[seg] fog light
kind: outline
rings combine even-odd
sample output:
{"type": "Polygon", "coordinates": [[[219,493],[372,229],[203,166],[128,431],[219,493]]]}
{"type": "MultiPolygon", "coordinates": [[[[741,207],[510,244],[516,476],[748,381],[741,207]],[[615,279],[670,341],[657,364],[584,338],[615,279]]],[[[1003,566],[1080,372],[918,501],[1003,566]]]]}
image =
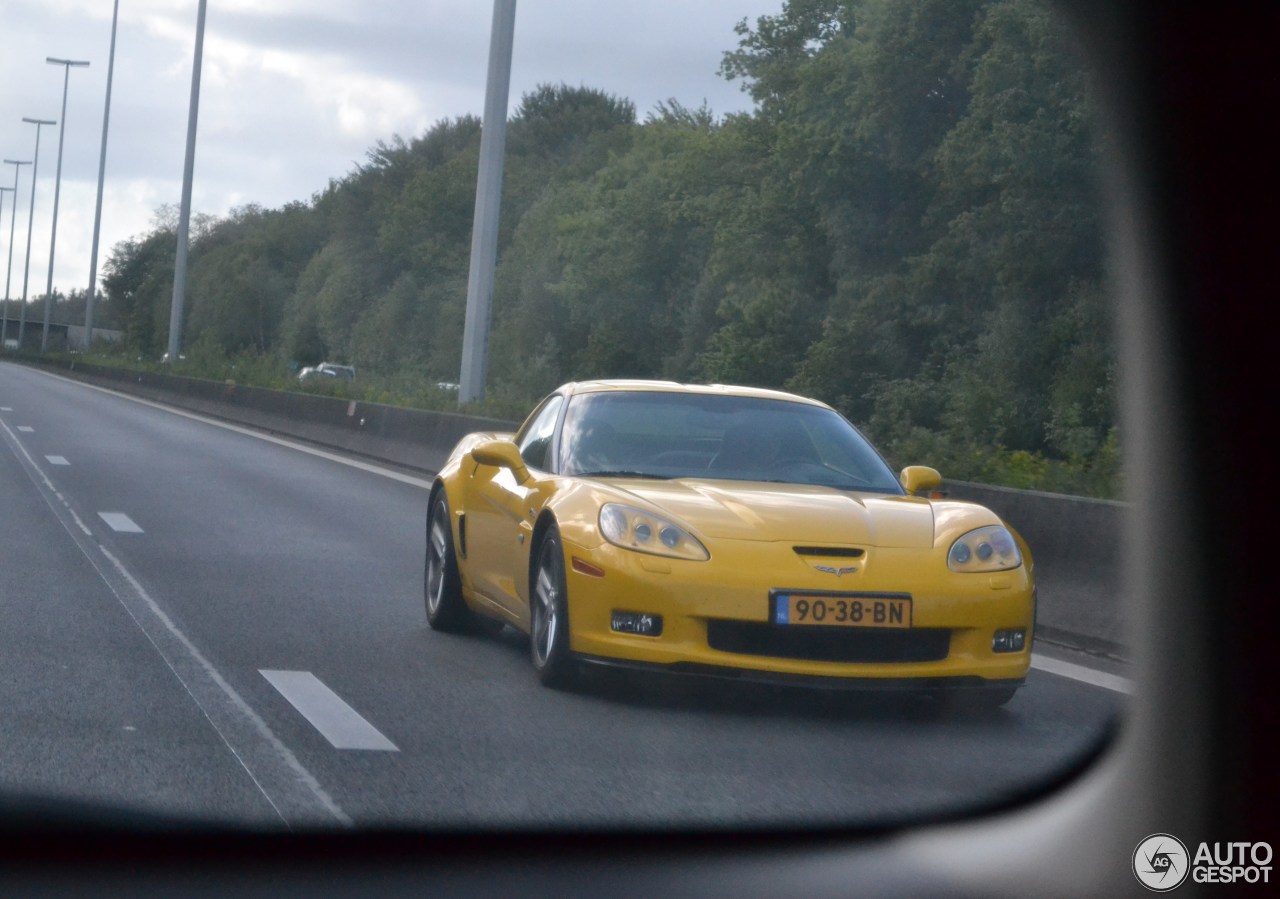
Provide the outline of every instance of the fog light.
{"type": "Polygon", "coordinates": [[[611,617],[611,629],[617,632],[656,637],[662,634],[663,621],[661,616],[644,613],[629,612],[614,610],[611,617]]]}
{"type": "Polygon", "coordinates": [[[993,640],[993,652],[1000,653],[1019,652],[1023,650],[1025,645],[1025,630],[999,630],[995,632],[993,640]]]}

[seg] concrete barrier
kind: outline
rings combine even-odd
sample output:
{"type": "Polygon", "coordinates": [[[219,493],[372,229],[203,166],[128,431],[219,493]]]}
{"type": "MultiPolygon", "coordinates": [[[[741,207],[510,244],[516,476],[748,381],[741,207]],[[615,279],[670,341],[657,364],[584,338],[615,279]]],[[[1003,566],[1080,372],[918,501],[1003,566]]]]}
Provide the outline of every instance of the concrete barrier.
{"type": "MultiPolygon", "coordinates": [[[[55,366],[72,377],[203,414],[434,475],[460,437],[477,430],[514,431],[519,423],[450,413],[419,410],[328,397],[75,363],[55,366]]],[[[994,511],[1023,535],[1034,556],[1038,588],[1036,638],[1124,659],[1126,626],[1121,579],[1126,507],[1124,503],[952,481],[943,485],[949,497],[981,503],[994,511]]]]}
{"type": "Polygon", "coordinates": [[[62,373],[84,381],[225,420],[430,474],[437,472],[460,437],[477,430],[513,431],[519,423],[443,412],[420,410],[312,394],[243,386],[238,384],[103,367],[80,363],[56,366],[62,373]]]}

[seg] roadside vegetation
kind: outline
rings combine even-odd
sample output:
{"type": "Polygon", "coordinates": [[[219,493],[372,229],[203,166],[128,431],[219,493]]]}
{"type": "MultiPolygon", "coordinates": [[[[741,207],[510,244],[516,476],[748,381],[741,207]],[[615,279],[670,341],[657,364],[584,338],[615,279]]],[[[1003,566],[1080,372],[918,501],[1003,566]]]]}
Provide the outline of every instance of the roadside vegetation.
{"type": "MultiPolygon", "coordinates": [[[[1083,70],[1062,23],[1030,0],[790,0],[779,15],[741,23],[720,70],[751,93],[753,112],[726,116],[671,100],[638,117],[632,102],[586,87],[544,86],[525,96],[510,124],[490,359],[490,399],[479,413],[515,418],[560,381],[597,377],[651,377],[783,387],[828,401],[866,431],[894,464],[925,463],[953,478],[1106,497],[1120,494],[1114,355],[1105,294],[1098,175],[1100,141],[1083,70]]],[[[176,372],[296,390],[296,368],[325,360],[356,365],[355,383],[306,386],[386,402],[451,409],[454,397],[436,384],[458,381],[480,121],[466,117],[439,122],[419,137],[379,142],[361,165],[306,202],[275,209],[245,206],[195,227],[188,272],[186,354],[176,372]]],[[[171,211],[161,210],[152,231],[116,245],[104,267],[105,306],[126,335],[112,362],[155,365],[167,340],[176,228],[171,211]]]]}

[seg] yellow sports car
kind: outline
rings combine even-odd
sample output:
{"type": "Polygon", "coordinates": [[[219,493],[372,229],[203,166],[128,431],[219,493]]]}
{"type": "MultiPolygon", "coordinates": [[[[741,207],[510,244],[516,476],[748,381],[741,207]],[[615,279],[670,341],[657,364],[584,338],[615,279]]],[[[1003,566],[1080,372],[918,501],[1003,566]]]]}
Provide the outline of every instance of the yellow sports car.
{"type": "Polygon", "coordinates": [[[820,402],[777,391],[643,381],[567,383],[541,402],[516,434],[471,433],[457,445],[433,484],[426,527],[425,599],[428,622],[439,630],[493,629],[505,622],[531,635],[532,664],[544,684],[566,686],[586,663],[820,685],[951,689],[978,705],[999,705],[1014,695],[1029,667],[1035,596],[1031,556],[1022,539],[989,510],[974,504],[932,497],[942,478],[931,468],[908,466],[899,479],[850,422],[820,402]]]}

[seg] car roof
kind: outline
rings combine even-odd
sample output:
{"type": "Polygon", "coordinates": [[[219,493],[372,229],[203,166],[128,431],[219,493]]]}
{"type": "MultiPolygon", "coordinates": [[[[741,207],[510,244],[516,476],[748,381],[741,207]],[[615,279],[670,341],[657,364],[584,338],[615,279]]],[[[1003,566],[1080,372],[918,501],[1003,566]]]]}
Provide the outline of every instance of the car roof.
{"type": "Polygon", "coordinates": [[[820,401],[783,391],[765,388],[717,384],[687,384],[671,381],[634,379],[605,379],[566,383],[558,390],[566,395],[612,392],[635,392],[639,391],[715,395],[783,400],[831,408],[820,401]]]}

